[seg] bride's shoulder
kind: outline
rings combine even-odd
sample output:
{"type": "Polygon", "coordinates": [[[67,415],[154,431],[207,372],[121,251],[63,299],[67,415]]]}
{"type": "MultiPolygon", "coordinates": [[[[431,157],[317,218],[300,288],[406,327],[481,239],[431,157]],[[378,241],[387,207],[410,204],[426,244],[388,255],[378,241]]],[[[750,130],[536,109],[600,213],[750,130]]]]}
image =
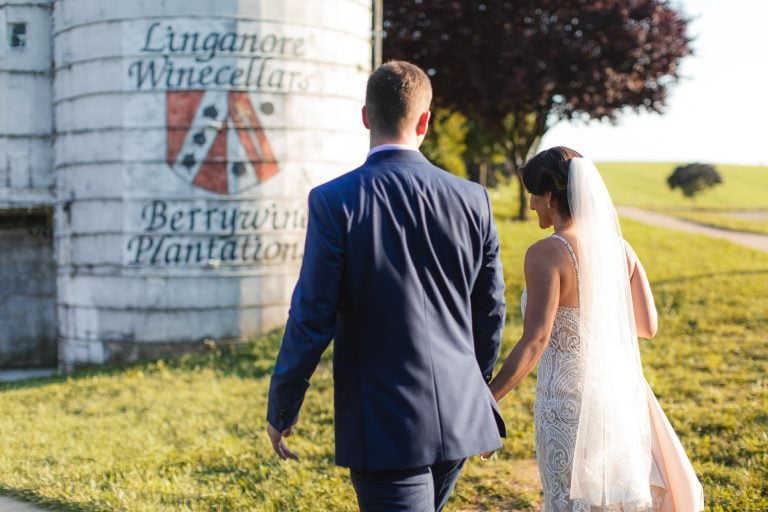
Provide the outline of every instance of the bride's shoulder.
{"type": "Polygon", "coordinates": [[[558,242],[551,237],[545,238],[535,242],[529,246],[526,252],[526,260],[530,258],[540,262],[554,262],[559,256],[556,245],[558,242]]]}
{"type": "Polygon", "coordinates": [[[538,240],[530,245],[528,250],[551,250],[552,247],[557,247],[563,243],[556,239],[555,234],[538,240]]]}
{"type": "Polygon", "coordinates": [[[562,272],[566,271],[570,272],[574,264],[574,256],[575,241],[571,240],[570,242],[559,236],[550,236],[534,243],[528,248],[525,258],[525,265],[531,269],[536,268],[541,271],[551,271],[562,272]]]}

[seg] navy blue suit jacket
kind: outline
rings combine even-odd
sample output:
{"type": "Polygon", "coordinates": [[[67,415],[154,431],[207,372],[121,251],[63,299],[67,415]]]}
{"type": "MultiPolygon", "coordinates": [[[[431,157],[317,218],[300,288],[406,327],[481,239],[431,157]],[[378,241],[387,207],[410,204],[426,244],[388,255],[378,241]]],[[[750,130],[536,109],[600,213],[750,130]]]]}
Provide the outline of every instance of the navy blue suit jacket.
{"type": "Polygon", "coordinates": [[[312,190],[309,197],[309,219],[303,263],[269,391],[268,422],[280,431],[291,425],[297,416],[311,376],[331,339],[335,339],[333,361],[335,400],[336,464],[360,470],[386,470],[410,468],[461,458],[500,448],[503,425],[487,385],[498,355],[505,312],[504,289],[498,239],[487,193],[481,186],[456,177],[430,164],[419,152],[403,150],[385,150],[371,155],[362,167],[312,190]]]}

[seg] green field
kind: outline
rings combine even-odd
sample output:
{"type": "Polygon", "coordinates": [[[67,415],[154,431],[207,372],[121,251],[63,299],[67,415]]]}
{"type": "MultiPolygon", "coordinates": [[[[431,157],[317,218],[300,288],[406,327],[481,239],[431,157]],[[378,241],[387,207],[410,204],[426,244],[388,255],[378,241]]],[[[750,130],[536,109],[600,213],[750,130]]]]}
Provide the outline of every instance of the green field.
{"type": "MultiPolygon", "coordinates": [[[[278,462],[264,433],[266,397],[270,372],[279,342],[279,332],[234,351],[212,352],[209,356],[115,368],[81,371],[71,376],[0,385],[0,493],[15,495],[67,511],[356,511],[353,493],[345,472],[333,465],[332,375],[328,353],[314,376],[291,446],[302,456],[299,462],[278,462]]],[[[644,260],[654,288],[660,314],[660,335],[641,345],[646,375],[682,440],[703,483],[709,511],[763,511],[768,509],[768,255],[721,241],[624,222],[624,234],[644,260]]],[[[534,458],[532,411],[535,379],[532,375],[502,403],[510,434],[497,458],[489,462],[470,461],[447,510],[537,510],[539,494],[534,458]]],[[[522,256],[527,245],[544,234],[531,223],[499,222],[508,287],[509,321],[504,338],[504,355],[520,334],[519,294],[522,287],[522,256]]]]}
{"type": "Polygon", "coordinates": [[[672,191],[667,186],[666,179],[678,164],[670,163],[626,163],[604,162],[597,165],[617,205],[629,205],[657,211],[702,224],[733,230],[768,234],[768,167],[723,165],[716,166],[723,179],[723,183],[698,195],[693,199],[684,198],[679,190],[672,191]]]}
{"type": "MultiPolygon", "coordinates": [[[[632,206],[655,211],[708,226],[729,230],[768,234],[768,166],[748,166],[720,165],[716,166],[724,180],[722,184],[701,193],[693,199],[685,198],[679,190],[670,190],[666,183],[667,178],[678,164],[670,163],[627,163],[603,162],[597,164],[615,203],[624,206],[632,206]]],[[[497,215],[506,218],[516,217],[517,211],[517,182],[503,185],[492,191],[497,207],[497,215]]]]}

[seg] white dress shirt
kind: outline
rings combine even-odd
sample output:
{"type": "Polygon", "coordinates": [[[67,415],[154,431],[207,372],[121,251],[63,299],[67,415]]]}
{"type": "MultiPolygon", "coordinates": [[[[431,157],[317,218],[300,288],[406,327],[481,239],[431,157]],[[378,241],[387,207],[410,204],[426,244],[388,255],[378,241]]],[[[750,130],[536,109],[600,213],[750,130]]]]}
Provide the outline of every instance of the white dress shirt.
{"type": "Polygon", "coordinates": [[[418,147],[406,144],[383,144],[374,147],[370,149],[367,156],[369,157],[374,154],[381,151],[390,150],[406,150],[419,152],[418,147]]]}

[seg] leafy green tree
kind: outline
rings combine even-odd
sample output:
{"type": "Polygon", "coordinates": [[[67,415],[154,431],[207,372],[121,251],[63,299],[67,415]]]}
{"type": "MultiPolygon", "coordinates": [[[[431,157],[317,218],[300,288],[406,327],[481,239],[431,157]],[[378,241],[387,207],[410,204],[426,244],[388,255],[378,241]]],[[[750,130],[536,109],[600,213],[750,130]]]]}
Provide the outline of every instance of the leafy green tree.
{"type": "Polygon", "coordinates": [[[701,192],[722,183],[722,178],[714,166],[709,164],[693,163],[676,167],[672,173],[667,179],[668,186],[673,190],[679,187],[685,197],[692,198],[701,192]]]}
{"type": "Polygon", "coordinates": [[[481,125],[469,119],[460,112],[452,111],[436,106],[433,110],[429,131],[422,147],[422,152],[434,163],[456,175],[476,181],[492,187],[499,181],[496,175],[499,168],[503,169],[505,162],[505,152],[481,125]]]}
{"type": "Polygon", "coordinates": [[[429,132],[422,146],[422,151],[434,163],[454,174],[464,178],[468,178],[465,156],[467,149],[466,141],[468,130],[467,119],[460,112],[453,112],[437,107],[433,109],[429,132]]]}
{"type": "Polygon", "coordinates": [[[468,119],[467,146],[467,159],[471,167],[470,178],[485,186],[493,187],[506,178],[507,161],[505,148],[499,144],[496,138],[480,122],[468,119]]]}
{"type": "MultiPolygon", "coordinates": [[[[505,173],[510,177],[537,150],[542,137],[551,126],[561,120],[616,119],[626,110],[662,112],[671,85],[678,81],[678,66],[681,59],[691,53],[690,40],[686,34],[688,21],[665,0],[386,0],[384,7],[384,57],[409,60],[426,69],[434,84],[436,104],[462,113],[480,125],[504,151],[507,162],[505,173]]],[[[525,190],[520,184],[520,219],[527,214],[525,190]]]]}

